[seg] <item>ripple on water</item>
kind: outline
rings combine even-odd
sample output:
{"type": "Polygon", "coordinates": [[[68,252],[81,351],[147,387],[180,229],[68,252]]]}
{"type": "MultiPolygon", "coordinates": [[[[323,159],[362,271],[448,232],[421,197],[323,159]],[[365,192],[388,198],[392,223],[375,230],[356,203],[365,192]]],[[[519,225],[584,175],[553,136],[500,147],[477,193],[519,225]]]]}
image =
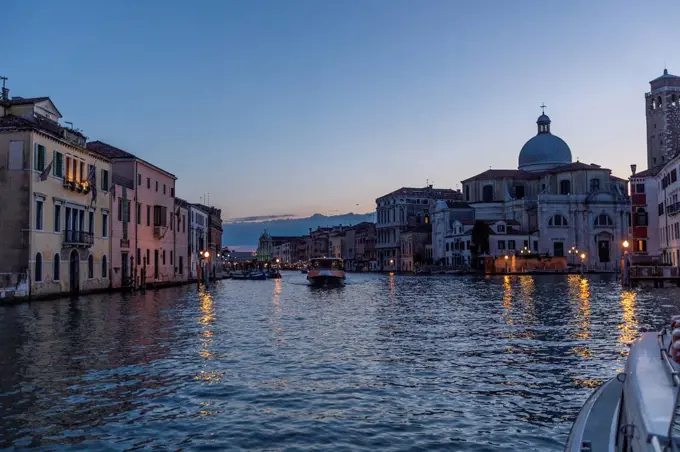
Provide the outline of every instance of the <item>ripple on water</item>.
{"type": "Polygon", "coordinates": [[[622,368],[630,344],[642,329],[656,329],[678,306],[677,290],[643,291],[622,290],[614,277],[419,277],[351,274],[345,287],[326,289],[309,288],[301,274],[287,272],[282,280],[261,282],[223,281],[204,291],[191,286],[135,295],[103,295],[0,308],[0,447],[74,447],[92,450],[148,447],[283,450],[500,450],[561,450],[577,410],[595,387],[622,368]]]}

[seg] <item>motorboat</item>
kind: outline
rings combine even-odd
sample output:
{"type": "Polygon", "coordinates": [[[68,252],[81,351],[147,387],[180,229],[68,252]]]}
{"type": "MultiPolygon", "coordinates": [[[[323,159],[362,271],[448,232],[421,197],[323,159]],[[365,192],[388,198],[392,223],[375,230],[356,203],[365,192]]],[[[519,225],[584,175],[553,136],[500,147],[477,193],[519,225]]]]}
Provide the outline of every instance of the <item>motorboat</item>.
{"type": "Polygon", "coordinates": [[[266,280],[267,276],[264,272],[258,271],[242,271],[240,272],[236,272],[232,273],[231,278],[235,280],[266,280]]]}
{"type": "Polygon", "coordinates": [[[566,452],[607,451],[617,452],[666,451],[680,451],[680,316],[672,316],[670,329],[665,326],[659,333],[645,333],[633,343],[623,372],[605,382],[590,396],[581,409],[571,429],[565,449],[566,452]]]}
{"type": "Polygon", "coordinates": [[[267,273],[267,278],[273,279],[277,279],[281,278],[281,274],[279,270],[275,268],[270,268],[267,273]]]}
{"type": "Polygon", "coordinates": [[[311,284],[318,285],[343,284],[345,280],[344,263],[342,259],[338,258],[316,258],[310,260],[310,264],[307,279],[311,284]]]}

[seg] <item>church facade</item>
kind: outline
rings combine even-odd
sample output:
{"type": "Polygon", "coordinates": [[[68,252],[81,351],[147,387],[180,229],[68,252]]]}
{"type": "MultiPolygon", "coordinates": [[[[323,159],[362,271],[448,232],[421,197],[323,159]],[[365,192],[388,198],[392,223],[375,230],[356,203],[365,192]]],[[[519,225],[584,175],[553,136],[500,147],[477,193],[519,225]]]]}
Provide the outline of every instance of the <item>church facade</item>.
{"type": "Polygon", "coordinates": [[[475,220],[494,221],[511,221],[516,234],[538,241],[537,253],[553,256],[567,256],[577,250],[579,255],[585,254],[584,262],[592,269],[616,269],[623,252],[622,242],[629,237],[631,204],[626,180],[613,176],[611,170],[592,163],[573,162],[570,148],[565,141],[551,133],[551,119],[543,113],[537,120],[538,133],[527,142],[520,151],[518,169],[490,169],[462,181],[464,201],[474,208],[475,220]]]}

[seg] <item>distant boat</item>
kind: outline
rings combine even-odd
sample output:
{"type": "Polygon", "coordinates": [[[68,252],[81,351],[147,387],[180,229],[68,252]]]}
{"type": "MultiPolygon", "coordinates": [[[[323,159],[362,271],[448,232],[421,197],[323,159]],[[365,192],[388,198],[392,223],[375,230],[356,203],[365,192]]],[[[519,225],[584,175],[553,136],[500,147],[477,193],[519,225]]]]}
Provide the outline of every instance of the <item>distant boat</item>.
{"type": "Polygon", "coordinates": [[[311,260],[307,278],[311,284],[318,285],[343,284],[345,280],[344,263],[342,259],[338,258],[317,258],[311,260]]]}
{"type": "Polygon", "coordinates": [[[267,278],[266,274],[262,272],[254,272],[247,271],[243,272],[238,272],[232,273],[232,279],[239,280],[266,280],[267,278]]]}
{"type": "Polygon", "coordinates": [[[308,269],[303,267],[303,268],[300,269],[300,272],[304,274],[307,274],[308,273],[308,269]]]}

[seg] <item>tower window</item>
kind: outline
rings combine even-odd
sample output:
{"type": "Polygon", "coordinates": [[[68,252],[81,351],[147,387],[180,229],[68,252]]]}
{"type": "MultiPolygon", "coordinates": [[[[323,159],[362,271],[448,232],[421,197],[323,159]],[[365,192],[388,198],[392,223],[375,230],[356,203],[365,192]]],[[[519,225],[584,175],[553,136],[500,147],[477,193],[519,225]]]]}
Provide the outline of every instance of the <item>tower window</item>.
{"type": "Polygon", "coordinates": [[[661,96],[658,96],[657,99],[657,104],[660,108],[662,104],[662,100],[661,96]]]}
{"type": "Polygon", "coordinates": [[[677,102],[677,98],[676,94],[674,94],[671,96],[671,100],[672,106],[674,106],[675,107],[677,102]]]}

